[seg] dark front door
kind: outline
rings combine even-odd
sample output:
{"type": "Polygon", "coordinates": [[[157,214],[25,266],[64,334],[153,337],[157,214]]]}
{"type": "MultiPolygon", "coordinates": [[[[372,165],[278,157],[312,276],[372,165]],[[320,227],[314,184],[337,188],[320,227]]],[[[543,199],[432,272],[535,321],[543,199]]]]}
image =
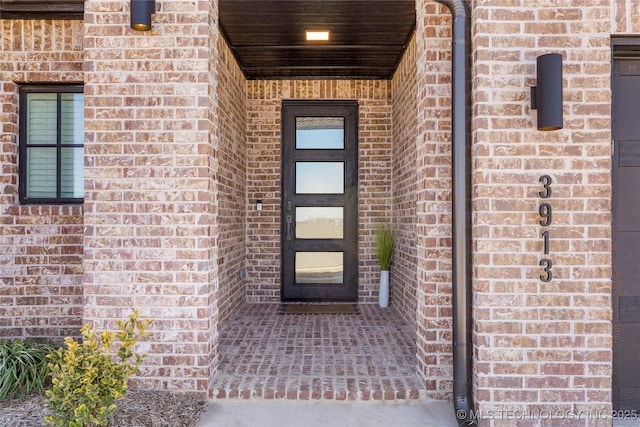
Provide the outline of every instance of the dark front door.
{"type": "Polygon", "coordinates": [[[284,101],[282,111],[282,301],[357,301],[358,261],[357,246],[358,226],[357,183],[358,179],[358,149],[357,145],[358,109],[356,101],[284,101]]]}
{"type": "Polygon", "coordinates": [[[640,107],[637,103],[640,99],[640,59],[618,59],[614,61],[613,86],[613,127],[614,149],[612,173],[613,177],[613,305],[614,322],[613,403],[615,410],[640,410],[640,370],[638,365],[640,354],[640,161],[640,107]]]}

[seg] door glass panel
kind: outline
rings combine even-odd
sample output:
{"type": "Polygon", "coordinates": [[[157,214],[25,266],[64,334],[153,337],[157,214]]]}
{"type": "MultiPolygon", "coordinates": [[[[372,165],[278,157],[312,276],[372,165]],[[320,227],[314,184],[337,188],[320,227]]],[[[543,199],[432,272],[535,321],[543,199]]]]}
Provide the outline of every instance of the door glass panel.
{"type": "Polygon", "coordinates": [[[296,239],[343,239],[343,207],[296,207],[296,239]]]}
{"type": "Polygon", "coordinates": [[[344,117],[296,117],[296,149],[344,149],[344,117]]]}
{"type": "Polygon", "coordinates": [[[296,162],[295,176],[296,184],[296,194],[344,194],[344,162],[296,162]]]}
{"type": "Polygon", "coordinates": [[[343,252],[295,252],[295,283],[322,283],[343,284],[344,257],[343,252]]]}

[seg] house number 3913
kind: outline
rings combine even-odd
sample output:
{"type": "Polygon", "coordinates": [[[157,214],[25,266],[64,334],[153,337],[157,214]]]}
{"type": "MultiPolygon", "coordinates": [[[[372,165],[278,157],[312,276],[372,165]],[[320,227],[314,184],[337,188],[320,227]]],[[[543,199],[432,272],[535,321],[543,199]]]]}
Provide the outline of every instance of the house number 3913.
{"type": "MultiPolygon", "coordinates": [[[[541,191],[538,192],[541,202],[539,206],[539,214],[540,218],[539,223],[542,227],[541,236],[543,240],[543,255],[549,255],[550,251],[549,247],[550,243],[550,232],[548,228],[552,223],[553,216],[551,204],[546,200],[550,198],[552,194],[552,190],[551,186],[552,182],[552,178],[548,175],[542,175],[539,180],[543,187],[541,191]]],[[[539,265],[543,267],[543,272],[540,276],[540,280],[543,282],[549,282],[553,279],[552,270],[552,262],[549,257],[545,257],[540,260],[539,265]]]]}

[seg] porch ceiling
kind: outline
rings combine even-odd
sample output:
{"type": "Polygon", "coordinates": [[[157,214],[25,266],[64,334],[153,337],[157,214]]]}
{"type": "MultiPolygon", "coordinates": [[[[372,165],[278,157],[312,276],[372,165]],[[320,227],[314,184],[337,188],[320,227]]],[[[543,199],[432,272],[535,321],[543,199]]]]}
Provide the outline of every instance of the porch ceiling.
{"type": "Polygon", "coordinates": [[[219,0],[220,27],[247,79],[332,78],[359,78],[390,79],[401,59],[415,27],[415,0],[219,0]],[[330,30],[330,42],[306,42],[305,30],[330,30]]]}

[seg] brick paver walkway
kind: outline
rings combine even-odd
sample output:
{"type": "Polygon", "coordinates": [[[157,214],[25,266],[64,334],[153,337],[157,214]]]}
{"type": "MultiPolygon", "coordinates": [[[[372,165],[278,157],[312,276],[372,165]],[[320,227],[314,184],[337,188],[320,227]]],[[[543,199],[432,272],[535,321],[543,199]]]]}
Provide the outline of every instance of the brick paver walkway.
{"type": "Polygon", "coordinates": [[[425,393],[416,376],[414,331],[393,307],[382,309],[375,305],[359,305],[359,315],[282,315],[279,304],[245,304],[236,316],[220,331],[220,360],[219,369],[214,379],[213,398],[267,399],[287,399],[304,400],[317,399],[340,400],[383,400],[424,398],[425,393]]]}

